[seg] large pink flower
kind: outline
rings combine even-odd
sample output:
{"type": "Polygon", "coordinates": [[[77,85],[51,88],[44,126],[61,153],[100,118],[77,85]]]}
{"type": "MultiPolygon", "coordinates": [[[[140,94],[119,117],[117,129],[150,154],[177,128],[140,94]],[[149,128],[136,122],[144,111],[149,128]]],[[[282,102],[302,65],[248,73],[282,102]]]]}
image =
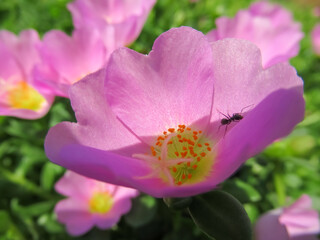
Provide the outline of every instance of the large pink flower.
{"type": "Polygon", "coordinates": [[[238,12],[234,18],[221,17],[216,20],[216,30],[213,30],[207,34],[208,38],[212,41],[214,41],[226,38],[236,38],[248,40],[256,44],[260,48],[262,56],[262,61],[265,68],[277,63],[287,61],[298,54],[299,48],[299,42],[303,35],[300,24],[293,21],[291,13],[286,10],[279,5],[273,4],[266,1],[253,3],[248,10],[242,10],[238,12]]]}
{"type": "Polygon", "coordinates": [[[34,30],[26,30],[20,33],[19,37],[10,32],[3,30],[0,33],[0,115],[13,116],[28,119],[35,119],[41,117],[47,113],[54,99],[54,95],[51,89],[44,90],[39,87],[42,84],[36,83],[32,75],[32,71],[35,65],[40,61],[38,53],[35,46],[40,43],[38,35],[34,30]]]}
{"type": "Polygon", "coordinates": [[[320,231],[319,215],[317,211],[312,209],[312,203],[311,198],[307,195],[302,195],[296,202],[290,206],[286,208],[273,210],[267,213],[260,218],[258,220],[255,226],[255,234],[256,240],[315,240],[319,239],[316,236],[320,231]]]}
{"type": "Polygon", "coordinates": [[[57,204],[55,208],[55,212],[60,222],[66,224],[68,233],[75,236],[83,234],[90,230],[92,227],[96,226],[102,229],[108,229],[115,225],[120,219],[121,215],[128,213],[131,208],[131,198],[136,197],[139,193],[137,190],[129,188],[117,186],[97,181],[77,174],[69,171],[56,183],[55,188],[57,192],[68,197],[57,204]]]}
{"type": "Polygon", "coordinates": [[[278,64],[264,71],[261,65],[260,50],[253,44],[245,40],[229,39],[210,43],[203,34],[191,28],[181,27],[162,34],[155,42],[152,51],[147,56],[126,48],[119,49],[112,54],[107,68],[91,75],[71,87],[71,102],[79,123],[64,122],[50,129],[45,142],[45,151],[50,160],[69,169],[99,180],[129,187],[133,187],[156,197],[181,197],[193,195],[210,190],[228,177],[246,160],[259,152],[275,140],[290,133],[294,126],[304,118],[303,84],[293,68],[286,63],[278,64]],[[220,113],[227,114],[239,113],[244,118],[238,122],[230,122],[235,116],[228,120],[220,113]],[[220,121],[230,123],[222,126],[220,121]]]}
{"type": "Polygon", "coordinates": [[[156,0],[77,0],[67,5],[72,14],[74,24],[77,29],[81,29],[85,26],[89,26],[98,29],[102,37],[107,48],[113,50],[131,43],[138,37],[150,11],[156,0]]]}
{"type": "Polygon", "coordinates": [[[313,48],[316,54],[319,55],[320,55],[320,24],[319,24],[315,26],[312,32],[312,40],[313,48]]]}
{"type": "Polygon", "coordinates": [[[70,86],[88,74],[96,71],[104,66],[107,61],[108,56],[111,52],[106,49],[97,31],[87,28],[83,28],[80,30],[75,30],[71,37],[62,32],[57,30],[53,30],[45,34],[43,41],[39,48],[42,59],[42,63],[36,66],[35,75],[37,81],[42,83],[42,87],[54,89],[56,94],[64,97],[68,97],[68,91],[70,86]]]}

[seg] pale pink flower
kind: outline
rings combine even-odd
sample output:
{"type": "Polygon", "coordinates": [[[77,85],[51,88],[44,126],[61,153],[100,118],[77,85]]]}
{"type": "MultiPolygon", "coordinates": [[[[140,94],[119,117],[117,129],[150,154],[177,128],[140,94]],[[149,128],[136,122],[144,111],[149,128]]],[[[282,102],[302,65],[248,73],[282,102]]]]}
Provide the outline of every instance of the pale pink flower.
{"type": "Polygon", "coordinates": [[[320,24],[317,24],[314,28],[311,34],[313,47],[315,53],[320,56],[320,24]]]}
{"type": "Polygon", "coordinates": [[[312,208],[312,202],[311,198],[307,195],[302,195],[295,203],[288,207],[274,210],[267,213],[260,217],[257,222],[255,226],[255,232],[256,240],[316,240],[318,239],[316,235],[320,233],[320,229],[319,218],[318,212],[312,208]]]}
{"type": "Polygon", "coordinates": [[[68,232],[70,235],[77,236],[85,233],[95,226],[101,229],[109,229],[118,223],[121,216],[129,212],[131,208],[131,198],[136,197],[139,193],[137,190],[105,183],[94,180],[77,174],[70,171],[67,171],[63,177],[56,183],[55,188],[57,192],[67,197],[67,198],[58,202],[55,208],[55,212],[57,215],[58,221],[65,224],[68,232]]]}
{"type": "Polygon", "coordinates": [[[85,26],[89,26],[98,29],[107,48],[114,50],[120,47],[131,44],[139,35],[150,11],[155,3],[156,0],[77,0],[67,5],[72,14],[74,24],[77,29],[81,29],[85,26]]]}
{"type": "Polygon", "coordinates": [[[249,158],[261,151],[275,140],[289,134],[295,125],[303,119],[304,113],[303,86],[302,80],[297,76],[295,69],[286,63],[282,63],[265,70],[261,66],[259,49],[253,44],[247,41],[236,39],[228,39],[210,43],[202,33],[186,26],[163,33],[155,42],[153,48],[149,55],[144,55],[126,48],[117,49],[112,55],[106,68],[85,78],[71,87],[70,98],[78,123],[63,122],[50,129],[45,142],[46,153],[51,161],[89,177],[114,184],[133,187],[156,197],[185,197],[209,191],[231,175],[249,158]],[[221,119],[225,117],[220,113],[229,114],[238,113],[244,118],[238,122],[228,121],[229,125],[221,125],[221,119]]]}
{"type": "Polygon", "coordinates": [[[35,46],[40,43],[39,37],[36,31],[32,30],[26,30],[21,32],[19,36],[17,36],[10,32],[3,30],[0,33],[0,115],[11,116],[28,119],[36,119],[45,115],[49,110],[54,99],[54,95],[51,89],[44,90],[40,88],[40,83],[35,82],[32,73],[34,67],[40,60],[38,53],[35,46]]]}
{"type": "Polygon", "coordinates": [[[80,30],[75,30],[71,37],[62,32],[57,30],[53,30],[45,34],[42,43],[39,47],[39,51],[42,59],[42,63],[37,65],[34,74],[37,81],[42,83],[42,87],[45,88],[55,89],[55,94],[64,97],[68,97],[68,91],[70,86],[81,79],[88,74],[96,71],[101,68],[106,64],[108,57],[111,52],[106,49],[97,31],[87,28],[83,28],[80,30]]]}
{"type": "Polygon", "coordinates": [[[261,50],[263,66],[266,68],[274,64],[287,61],[298,54],[299,50],[299,42],[303,36],[300,23],[294,22],[291,13],[279,5],[270,3],[266,1],[252,3],[248,10],[240,10],[234,18],[221,17],[216,20],[216,29],[209,32],[207,35],[210,40],[214,41],[226,38],[236,38],[248,40],[257,45],[261,50]]]}

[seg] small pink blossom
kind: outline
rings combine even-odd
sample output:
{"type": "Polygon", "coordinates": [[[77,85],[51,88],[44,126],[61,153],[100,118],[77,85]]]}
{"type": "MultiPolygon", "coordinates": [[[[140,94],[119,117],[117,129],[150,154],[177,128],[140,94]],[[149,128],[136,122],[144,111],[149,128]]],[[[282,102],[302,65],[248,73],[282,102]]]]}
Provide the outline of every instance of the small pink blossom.
{"type": "Polygon", "coordinates": [[[57,203],[55,210],[59,222],[66,224],[67,230],[70,235],[77,236],[85,233],[95,226],[101,229],[109,229],[117,223],[122,215],[128,213],[131,208],[131,198],[136,197],[139,193],[137,190],[105,183],[94,180],[69,171],[56,183],[55,187],[56,191],[63,195],[65,195],[67,198],[57,203]]]}
{"type": "Polygon", "coordinates": [[[320,233],[320,229],[319,216],[317,211],[312,209],[312,203],[311,198],[307,195],[302,195],[295,203],[288,207],[271,211],[262,216],[257,222],[255,228],[255,232],[256,240],[317,240],[316,235],[320,233]]]}
{"type": "Polygon", "coordinates": [[[140,33],[146,19],[156,0],[77,0],[67,5],[72,14],[74,24],[77,29],[80,29],[86,26],[98,29],[107,48],[113,50],[131,43],[137,38],[140,33]]]}
{"type": "Polygon", "coordinates": [[[263,66],[266,68],[274,64],[287,61],[298,54],[299,50],[299,41],[302,39],[303,35],[300,24],[293,21],[291,13],[279,5],[273,4],[266,1],[252,3],[248,10],[240,10],[234,18],[221,17],[216,20],[216,29],[209,32],[207,35],[210,40],[214,41],[226,38],[236,38],[248,40],[257,45],[261,50],[263,66]]]}
{"type": "Polygon", "coordinates": [[[63,32],[57,30],[53,30],[45,34],[42,44],[39,47],[39,51],[42,59],[42,63],[37,65],[34,75],[38,82],[41,82],[43,88],[55,89],[55,94],[64,97],[68,97],[68,91],[70,86],[81,79],[88,74],[96,71],[105,65],[111,52],[106,49],[97,31],[87,28],[83,28],[80,30],[75,30],[71,37],[70,37],[63,32]]]}
{"type": "Polygon", "coordinates": [[[320,56],[320,24],[319,24],[315,26],[311,34],[313,47],[315,53],[320,56]]]}
{"type": "Polygon", "coordinates": [[[42,117],[47,113],[54,99],[54,92],[49,88],[45,90],[41,88],[41,83],[37,83],[33,77],[32,72],[34,67],[40,60],[38,53],[35,46],[40,43],[39,37],[37,32],[33,30],[26,30],[21,32],[19,36],[17,36],[10,32],[3,30],[0,33],[0,115],[11,116],[28,119],[36,119],[42,117]]]}
{"type": "Polygon", "coordinates": [[[182,27],[163,33],[155,42],[153,48],[149,55],[144,55],[126,48],[117,49],[112,55],[106,68],[87,77],[71,87],[70,98],[78,123],[63,122],[50,129],[45,142],[46,154],[51,161],[79,173],[98,180],[138,189],[156,197],[182,197],[194,195],[211,190],[237,170],[246,160],[261,151],[273,141],[290,133],[295,125],[304,118],[303,84],[293,67],[285,62],[264,70],[261,65],[261,57],[259,49],[248,41],[236,39],[227,39],[210,43],[202,33],[188,27],[182,27]],[[239,113],[244,119],[230,121],[234,113],[239,113]]]}

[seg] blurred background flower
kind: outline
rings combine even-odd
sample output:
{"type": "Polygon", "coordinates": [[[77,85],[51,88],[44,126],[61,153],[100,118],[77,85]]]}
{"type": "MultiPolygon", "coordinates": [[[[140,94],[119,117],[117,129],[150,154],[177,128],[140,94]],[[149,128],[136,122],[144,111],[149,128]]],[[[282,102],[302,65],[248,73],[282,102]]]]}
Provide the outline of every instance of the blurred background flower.
{"type": "Polygon", "coordinates": [[[131,208],[131,198],[136,197],[139,193],[137,190],[118,186],[97,181],[77,174],[69,171],[56,183],[55,188],[57,192],[67,197],[67,198],[57,203],[55,210],[58,220],[66,225],[68,233],[75,236],[81,235],[85,233],[95,226],[99,227],[101,229],[108,229],[114,226],[119,221],[121,216],[129,212],[131,208]]]}

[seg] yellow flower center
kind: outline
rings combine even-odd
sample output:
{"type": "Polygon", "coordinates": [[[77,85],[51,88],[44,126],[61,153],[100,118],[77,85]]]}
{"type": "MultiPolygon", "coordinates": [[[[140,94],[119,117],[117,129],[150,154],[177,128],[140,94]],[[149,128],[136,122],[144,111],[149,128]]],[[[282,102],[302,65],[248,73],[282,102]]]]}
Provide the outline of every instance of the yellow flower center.
{"type": "Polygon", "coordinates": [[[104,214],[108,212],[109,212],[113,205],[113,200],[111,195],[107,192],[95,192],[89,201],[89,208],[91,213],[95,213],[104,214]]]}
{"type": "Polygon", "coordinates": [[[151,163],[155,171],[151,175],[146,177],[160,176],[164,181],[172,185],[179,186],[183,184],[194,184],[202,181],[209,175],[214,162],[215,154],[212,148],[212,141],[207,138],[201,131],[196,131],[184,125],[178,125],[178,129],[170,128],[157,138],[155,144],[150,147],[151,154],[134,154],[133,157],[145,160],[151,163]]]}
{"type": "Polygon", "coordinates": [[[35,111],[40,109],[42,105],[45,101],[45,98],[36,90],[25,82],[24,81],[20,81],[15,85],[9,88],[8,93],[8,102],[10,106],[10,107],[18,109],[26,109],[33,110],[35,111]]]}

